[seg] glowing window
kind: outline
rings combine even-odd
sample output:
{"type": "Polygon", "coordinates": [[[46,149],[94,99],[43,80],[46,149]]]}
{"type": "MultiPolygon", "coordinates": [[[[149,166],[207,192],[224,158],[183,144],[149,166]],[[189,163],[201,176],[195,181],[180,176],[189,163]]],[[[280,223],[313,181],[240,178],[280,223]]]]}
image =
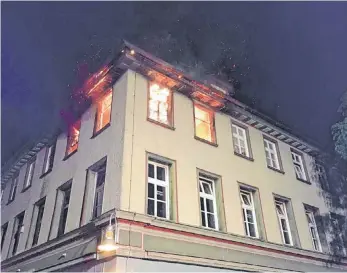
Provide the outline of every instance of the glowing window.
{"type": "Polygon", "coordinates": [[[67,156],[76,151],[78,147],[79,137],[81,122],[80,120],[74,123],[69,129],[67,143],[66,156],[67,156]]]}
{"type": "Polygon", "coordinates": [[[210,142],[215,143],[215,137],[214,120],[214,116],[212,111],[206,109],[199,105],[195,105],[194,107],[195,119],[195,134],[197,137],[210,142]]]}
{"type": "Polygon", "coordinates": [[[172,93],[168,88],[162,87],[155,83],[151,83],[149,89],[148,111],[149,119],[168,125],[172,126],[172,93]]]}
{"type": "Polygon", "coordinates": [[[112,89],[111,89],[102,97],[98,103],[97,108],[96,119],[95,132],[97,132],[103,128],[110,123],[111,115],[112,92],[112,89]]]}

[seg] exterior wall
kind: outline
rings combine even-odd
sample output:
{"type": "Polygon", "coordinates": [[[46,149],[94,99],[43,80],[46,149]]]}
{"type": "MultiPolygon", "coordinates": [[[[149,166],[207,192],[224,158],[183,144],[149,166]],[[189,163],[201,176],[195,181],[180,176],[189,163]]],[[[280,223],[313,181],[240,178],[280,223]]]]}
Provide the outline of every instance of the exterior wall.
{"type": "MultiPolygon", "coordinates": [[[[86,177],[86,169],[107,155],[107,163],[104,200],[103,203],[103,211],[107,211],[120,205],[120,187],[122,152],[123,147],[124,119],[127,84],[127,73],[114,85],[113,94],[111,118],[111,126],[94,138],[92,138],[93,132],[96,108],[92,107],[85,112],[82,117],[78,151],[66,160],[64,160],[67,141],[65,133],[60,135],[57,140],[55,156],[52,171],[41,179],[39,178],[42,172],[45,154],[45,148],[38,153],[31,187],[21,194],[23,186],[26,169],[25,164],[20,171],[19,179],[16,196],[14,201],[7,205],[11,183],[7,184],[2,200],[1,219],[2,224],[9,222],[6,238],[2,252],[2,257],[7,257],[8,252],[12,235],[14,219],[16,215],[25,210],[24,227],[24,231],[21,235],[17,253],[22,252],[26,247],[26,243],[33,213],[34,204],[41,198],[46,196],[46,200],[42,224],[38,243],[40,244],[56,237],[60,212],[58,206],[55,207],[57,189],[66,182],[72,179],[72,188],[67,221],[65,233],[73,230],[79,227],[86,177]]],[[[27,248],[32,247],[29,243],[27,248]]],[[[90,217],[86,220],[90,221],[90,217]]]]}
{"type": "MultiPolygon", "coordinates": [[[[229,116],[219,112],[215,114],[216,135],[218,148],[194,139],[194,121],[192,100],[176,92],[174,94],[174,131],[147,121],[147,95],[148,81],[142,76],[130,70],[128,81],[129,86],[126,110],[125,143],[124,149],[121,209],[145,214],[146,200],[146,152],[156,154],[176,161],[178,223],[200,226],[200,213],[198,193],[197,168],[219,175],[222,179],[222,183],[226,221],[226,232],[239,235],[244,235],[238,185],[238,181],[259,188],[263,216],[268,242],[282,244],[280,231],[274,204],[273,194],[280,195],[291,199],[300,241],[302,248],[312,250],[312,245],[304,210],[303,203],[319,208],[321,214],[329,211],[319,193],[319,189],[311,176],[311,186],[296,179],[290,151],[290,146],[282,142],[278,142],[284,173],[279,173],[267,168],[262,132],[245,124],[249,131],[252,151],[254,162],[246,160],[234,154],[230,123],[233,119],[229,116]]],[[[308,172],[312,173],[312,160],[307,153],[304,157],[308,172]]]]}

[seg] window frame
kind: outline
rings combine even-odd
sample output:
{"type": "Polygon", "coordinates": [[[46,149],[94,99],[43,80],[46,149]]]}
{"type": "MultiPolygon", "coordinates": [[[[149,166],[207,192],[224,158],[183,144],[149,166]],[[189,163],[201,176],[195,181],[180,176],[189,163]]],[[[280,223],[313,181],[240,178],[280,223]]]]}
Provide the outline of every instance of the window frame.
{"type": "Polygon", "coordinates": [[[275,171],[279,172],[283,174],[283,169],[281,161],[279,149],[277,141],[274,140],[264,135],[263,136],[263,143],[265,154],[266,163],[268,168],[275,171]],[[270,158],[271,165],[269,165],[268,157],[267,157],[266,153],[267,151],[270,155],[273,151],[272,155],[273,154],[276,160],[276,165],[277,163],[278,167],[273,166],[272,161],[271,155],[270,158]],[[275,150],[271,150],[269,144],[273,145],[273,146],[275,150]],[[266,143],[267,145],[264,144],[266,143]]]}
{"type": "Polygon", "coordinates": [[[304,159],[304,157],[302,153],[298,152],[291,148],[291,156],[294,169],[296,178],[297,180],[305,182],[309,182],[308,174],[307,173],[305,164],[304,159]],[[299,177],[297,171],[296,167],[299,167],[301,170],[303,177],[299,177]],[[299,161],[297,161],[293,158],[295,157],[299,159],[299,161]]]}
{"type": "Polygon", "coordinates": [[[24,227],[25,210],[24,212],[19,213],[15,218],[13,230],[12,239],[13,240],[11,243],[11,252],[10,250],[11,256],[15,256],[16,255],[18,251],[18,247],[21,237],[22,231],[24,227]],[[19,223],[19,219],[21,219],[20,225],[19,223]]]}
{"type": "Polygon", "coordinates": [[[283,244],[287,246],[294,246],[294,242],[292,234],[292,228],[290,225],[289,217],[288,215],[287,206],[289,201],[275,197],[275,209],[277,216],[279,226],[283,244]],[[281,219],[285,220],[286,225],[288,230],[287,231],[290,243],[286,243],[285,240],[284,231],[282,225],[281,219]],[[278,214],[277,205],[280,205],[281,209],[282,207],[283,215],[278,214]]]}
{"type": "Polygon", "coordinates": [[[64,160],[68,159],[70,157],[78,151],[79,144],[80,138],[81,127],[82,123],[81,124],[81,119],[79,119],[72,124],[69,127],[67,135],[66,147],[64,160]],[[69,152],[69,146],[74,147],[70,145],[71,139],[71,132],[73,129],[74,127],[78,132],[78,137],[75,145],[73,145],[77,147],[73,149],[73,150],[69,152]]]}
{"type": "Polygon", "coordinates": [[[219,219],[217,203],[216,198],[217,198],[216,191],[216,179],[211,177],[207,177],[207,176],[200,172],[198,175],[198,183],[199,197],[200,225],[204,228],[214,230],[219,230],[219,219]],[[204,192],[201,192],[201,189],[205,189],[204,188],[202,184],[202,180],[206,183],[207,183],[211,185],[210,190],[211,190],[213,194],[209,194],[204,192]],[[213,214],[213,215],[215,226],[214,228],[208,226],[208,219],[207,215],[209,214],[213,214]],[[207,204],[206,200],[208,199],[212,201],[213,209],[213,213],[207,211],[207,204]],[[204,203],[203,210],[202,208],[201,199],[203,199],[204,203]],[[202,213],[204,215],[205,225],[203,223],[202,213]]]}
{"type": "Polygon", "coordinates": [[[97,218],[102,214],[102,210],[104,197],[104,190],[106,178],[107,165],[107,161],[105,159],[105,162],[98,167],[99,168],[95,170],[95,182],[94,195],[93,206],[92,215],[92,219],[96,219],[97,218]],[[98,177],[100,172],[104,171],[104,177],[103,181],[99,186],[98,183],[98,177]],[[102,196],[101,200],[101,204],[97,205],[96,206],[97,197],[99,192],[102,192],[101,196],[102,196]],[[101,206],[100,215],[97,214],[99,206],[100,208],[101,206]]]}
{"type": "Polygon", "coordinates": [[[171,188],[169,171],[170,173],[170,164],[166,162],[160,162],[149,156],[147,160],[147,168],[146,175],[147,179],[146,186],[146,213],[147,215],[159,218],[164,219],[170,220],[172,216],[170,214],[171,205],[170,207],[171,198],[170,194],[171,188]],[[157,186],[161,186],[161,187],[165,188],[165,212],[165,217],[158,216],[158,210],[157,205],[159,202],[163,204],[162,200],[158,200],[157,195],[157,186]],[[161,167],[161,168],[165,169],[165,181],[159,180],[156,178],[157,174],[157,167],[161,167]],[[154,178],[149,177],[148,169],[150,164],[154,166],[154,178]],[[153,200],[154,204],[154,208],[153,215],[149,213],[149,200],[153,200]],[[149,197],[149,184],[153,184],[154,189],[154,193],[153,197],[149,197]]]}
{"type": "Polygon", "coordinates": [[[256,211],[253,194],[254,196],[254,190],[246,188],[241,186],[239,189],[239,195],[241,203],[241,207],[243,215],[243,221],[245,228],[245,233],[247,237],[259,239],[258,220],[256,215],[256,211]],[[250,210],[252,214],[253,219],[253,223],[255,231],[255,236],[251,236],[250,234],[249,227],[248,223],[249,224],[246,211],[250,210]],[[251,204],[249,205],[245,204],[243,199],[242,196],[243,194],[247,195],[251,198],[249,200],[251,204]]]}
{"type": "Polygon", "coordinates": [[[46,148],[44,160],[44,163],[42,169],[42,173],[40,177],[41,178],[47,174],[52,171],[53,167],[55,154],[56,144],[54,143],[47,145],[46,148]]]}
{"type": "Polygon", "coordinates": [[[34,174],[36,162],[36,156],[35,158],[30,160],[27,164],[26,172],[24,181],[23,185],[22,192],[26,191],[27,189],[31,187],[34,174]]]}
{"type": "Polygon", "coordinates": [[[17,188],[18,188],[19,174],[16,174],[12,180],[11,186],[9,194],[8,204],[15,200],[17,188]]]}
{"type": "Polygon", "coordinates": [[[202,104],[195,101],[193,101],[193,105],[194,125],[194,133],[195,139],[199,140],[206,143],[210,144],[214,146],[218,146],[217,141],[216,133],[215,118],[215,111],[207,106],[203,105],[202,104]],[[202,111],[208,113],[210,123],[208,123],[202,120],[200,121],[206,123],[210,125],[210,126],[209,130],[211,135],[210,136],[211,140],[201,137],[197,135],[197,128],[196,119],[197,121],[196,114],[196,108],[197,108],[202,111]]]}
{"type": "Polygon", "coordinates": [[[43,217],[45,209],[45,203],[46,199],[44,198],[43,198],[35,204],[34,209],[34,211],[37,211],[36,215],[35,224],[33,232],[32,242],[31,243],[32,247],[36,246],[38,243],[40,232],[41,230],[43,217]]]}
{"type": "MultiPolygon", "coordinates": [[[[166,128],[174,130],[174,96],[172,88],[166,87],[165,86],[154,81],[148,81],[147,90],[147,121],[148,121],[166,128]],[[166,88],[169,90],[169,94],[170,93],[168,97],[169,99],[167,117],[168,115],[168,123],[161,122],[159,119],[157,120],[150,117],[150,104],[151,96],[150,98],[151,93],[150,89],[152,84],[156,84],[161,88],[166,88]]],[[[159,109],[159,104],[158,103],[158,107],[159,109]]],[[[158,116],[159,114],[159,110],[158,111],[158,116]]]]}
{"type": "Polygon", "coordinates": [[[315,219],[315,212],[314,210],[307,207],[305,207],[305,215],[307,219],[307,222],[312,244],[314,250],[318,252],[322,252],[322,246],[320,240],[319,234],[317,226],[315,219]],[[315,239],[312,233],[312,228],[315,234],[318,247],[318,249],[316,249],[314,239],[315,241],[315,239]],[[308,218],[310,219],[312,223],[311,224],[308,220],[308,218]]]}
{"type": "Polygon", "coordinates": [[[231,123],[231,128],[232,138],[233,144],[234,154],[253,161],[253,155],[252,153],[250,139],[248,127],[242,125],[232,120],[231,123]],[[238,141],[238,145],[240,142],[240,136],[237,134],[237,136],[234,135],[234,133],[233,129],[234,127],[237,133],[239,129],[241,129],[244,134],[244,138],[243,140],[245,144],[245,149],[246,153],[244,156],[242,153],[238,153],[235,148],[236,143],[235,142],[235,137],[238,141]]]}
{"type": "Polygon", "coordinates": [[[57,237],[59,237],[65,234],[66,229],[66,225],[68,217],[70,203],[72,186],[70,182],[69,185],[64,186],[66,187],[61,187],[60,190],[61,191],[63,195],[62,197],[62,201],[60,211],[58,226],[57,237]],[[68,202],[64,202],[66,201],[66,193],[69,192],[69,197],[68,202]],[[64,217],[63,217],[65,209],[67,210],[65,219],[63,222],[64,217]]]}
{"type": "Polygon", "coordinates": [[[2,251],[4,243],[5,243],[7,233],[8,229],[8,222],[4,223],[1,227],[1,251],[2,251]]]}
{"type": "MultiPolygon", "coordinates": [[[[105,130],[110,126],[111,122],[112,112],[113,94],[113,90],[114,89],[110,88],[98,99],[96,107],[95,119],[94,121],[93,136],[91,137],[95,137],[105,130]],[[107,98],[110,94],[111,98],[110,106],[109,118],[109,122],[108,122],[102,126],[103,127],[98,128],[98,125],[101,124],[99,120],[100,116],[103,116],[101,115],[100,114],[100,110],[102,107],[103,100],[107,98]]],[[[101,113],[102,114],[103,114],[107,111],[105,111],[101,113]]]]}

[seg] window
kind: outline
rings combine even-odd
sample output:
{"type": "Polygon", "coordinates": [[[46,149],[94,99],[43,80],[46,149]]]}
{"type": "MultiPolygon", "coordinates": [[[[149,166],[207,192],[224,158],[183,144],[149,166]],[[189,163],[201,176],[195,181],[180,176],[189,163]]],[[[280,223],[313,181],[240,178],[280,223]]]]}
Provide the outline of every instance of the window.
{"type": "Polygon", "coordinates": [[[148,111],[149,119],[169,126],[173,126],[172,103],[172,91],[167,88],[162,87],[155,83],[150,83],[149,90],[148,111]]]}
{"type": "Polygon", "coordinates": [[[168,219],[170,218],[169,211],[169,190],[170,192],[169,185],[169,166],[164,164],[159,163],[151,160],[149,160],[148,165],[148,172],[147,205],[147,213],[154,216],[168,219]]]}
{"type": "Polygon", "coordinates": [[[78,148],[79,137],[81,122],[80,120],[74,124],[71,126],[70,126],[68,134],[67,143],[66,156],[68,156],[75,152],[78,148]]]}
{"type": "Polygon", "coordinates": [[[278,154],[277,147],[276,143],[264,138],[264,146],[266,155],[266,159],[268,167],[273,168],[277,170],[280,170],[280,167],[278,154]]]}
{"type": "Polygon", "coordinates": [[[307,220],[308,222],[308,226],[312,242],[314,250],[319,251],[321,251],[321,246],[320,242],[319,237],[317,226],[315,220],[314,212],[312,210],[306,209],[305,211],[307,220]]]}
{"type": "Polygon", "coordinates": [[[214,229],[218,230],[218,221],[216,201],[215,186],[215,181],[212,179],[207,178],[200,175],[199,178],[200,203],[201,215],[201,223],[203,227],[214,229]]]}
{"type": "Polygon", "coordinates": [[[13,178],[11,186],[9,198],[9,202],[13,201],[15,199],[16,193],[18,182],[18,175],[14,178],[13,178]]]}
{"type": "Polygon", "coordinates": [[[58,237],[64,234],[65,233],[65,229],[67,218],[68,213],[69,205],[71,190],[71,186],[70,184],[67,188],[63,189],[62,190],[63,196],[63,200],[62,204],[60,217],[58,229],[58,237]]]}
{"type": "Polygon", "coordinates": [[[46,149],[45,157],[44,161],[42,174],[45,174],[52,170],[54,158],[55,152],[55,145],[53,144],[54,145],[47,146],[46,149]]]}
{"type": "Polygon", "coordinates": [[[33,238],[32,246],[34,246],[38,243],[39,235],[41,227],[43,216],[45,204],[45,201],[43,201],[36,205],[37,214],[36,221],[33,238]]]}
{"type": "Polygon", "coordinates": [[[18,247],[19,242],[21,234],[23,233],[24,227],[23,223],[24,219],[24,217],[25,213],[23,211],[22,213],[18,215],[15,219],[15,224],[14,228],[13,241],[12,252],[12,256],[16,254],[18,247]]]}
{"type": "Polygon", "coordinates": [[[30,187],[31,186],[34,172],[35,165],[35,161],[32,161],[27,164],[26,174],[24,182],[23,189],[24,190],[30,187]]]}
{"type": "Polygon", "coordinates": [[[249,191],[249,190],[242,189],[241,188],[240,193],[242,208],[243,218],[246,236],[258,238],[258,234],[256,216],[253,198],[253,192],[249,191]]]}
{"type": "Polygon", "coordinates": [[[287,245],[293,245],[293,243],[290,228],[288,217],[287,208],[286,209],[287,202],[283,200],[277,199],[275,199],[275,205],[281,233],[282,237],[283,243],[287,245]]]}
{"type": "Polygon", "coordinates": [[[2,225],[1,230],[1,251],[3,247],[3,245],[5,240],[8,227],[8,223],[4,223],[6,224],[2,225]]]}
{"type": "Polygon", "coordinates": [[[241,127],[234,124],[232,124],[232,132],[234,149],[235,153],[242,155],[246,157],[250,157],[250,155],[247,138],[247,133],[245,129],[241,127]]]}
{"type": "Polygon", "coordinates": [[[303,159],[301,155],[297,153],[292,151],[291,154],[292,154],[292,158],[296,175],[297,179],[300,179],[306,181],[307,179],[303,162],[303,159]]]}
{"type": "Polygon", "coordinates": [[[205,108],[200,105],[196,104],[194,105],[195,125],[195,136],[199,138],[209,142],[214,143],[216,142],[215,134],[214,121],[214,113],[206,108],[205,108]]]}
{"type": "Polygon", "coordinates": [[[109,124],[111,119],[111,114],[112,94],[112,89],[111,89],[106,92],[106,93],[98,102],[97,107],[96,120],[95,124],[94,133],[98,132],[109,124]]]}
{"type": "Polygon", "coordinates": [[[93,212],[93,218],[96,218],[100,216],[102,212],[103,199],[104,191],[104,187],[106,171],[106,161],[96,172],[96,184],[94,201],[93,212]]]}

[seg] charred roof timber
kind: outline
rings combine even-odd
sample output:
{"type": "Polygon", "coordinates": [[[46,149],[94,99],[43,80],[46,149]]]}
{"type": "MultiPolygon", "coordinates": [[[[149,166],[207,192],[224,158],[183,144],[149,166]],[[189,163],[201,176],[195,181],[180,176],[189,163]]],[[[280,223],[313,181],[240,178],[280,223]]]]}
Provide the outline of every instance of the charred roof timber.
{"type": "MultiPolygon", "coordinates": [[[[290,129],[285,127],[276,121],[233,98],[234,90],[232,86],[211,76],[207,76],[203,79],[196,79],[184,71],[173,66],[135,46],[124,40],[122,49],[119,53],[108,61],[102,68],[89,78],[81,88],[79,94],[89,97],[97,97],[103,92],[107,90],[129,69],[141,74],[151,81],[155,81],[187,96],[209,105],[217,111],[222,111],[256,128],[309,154],[320,153],[316,145],[311,145],[312,141],[308,140],[304,141],[302,136],[295,136],[290,129]]],[[[32,157],[45,146],[48,140],[46,139],[38,142],[29,149],[15,156],[8,162],[7,162],[2,170],[2,184],[9,180],[26,161],[28,156],[32,157]]],[[[78,104],[80,116],[84,112],[89,105],[81,103],[79,100],[78,104]]]]}

